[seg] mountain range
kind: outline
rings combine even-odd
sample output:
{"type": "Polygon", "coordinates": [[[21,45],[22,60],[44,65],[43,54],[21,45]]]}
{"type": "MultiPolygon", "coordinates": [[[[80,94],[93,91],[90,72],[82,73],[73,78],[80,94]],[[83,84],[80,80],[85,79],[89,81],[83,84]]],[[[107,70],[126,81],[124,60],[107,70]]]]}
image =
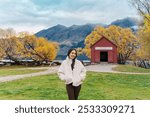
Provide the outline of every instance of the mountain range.
{"type": "MultiPolygon", "coordinates": [[[[86,37],[88,35],[93,31],[96,26],[100,26],[107,27],[111,25],[114,25],[119,26],[125,28],[130,28],[134,31],[136,31],[138,28],[138,21],[134,18],[129,17],[127,18],[121,19],[114,21],[111,23],[107,25],[105,24],[93,24],[77,25],[73,25],[69,27],[67,27],[63,25],[58,24],[58,25],[40,31],[35,34],[38,37],[43,37],[49,39],[47,40],[58,42],[60,47],[60,51],[58,53],[58,57],[57,55],[56,59],[64,59],[66,56],[68,49],[73,48],[82,47],[83,49],[84,45],[84,40],[86,37]]],[[[87,57],[83,56],[81,56],[80,59],[87,59],[87,57]]]]}

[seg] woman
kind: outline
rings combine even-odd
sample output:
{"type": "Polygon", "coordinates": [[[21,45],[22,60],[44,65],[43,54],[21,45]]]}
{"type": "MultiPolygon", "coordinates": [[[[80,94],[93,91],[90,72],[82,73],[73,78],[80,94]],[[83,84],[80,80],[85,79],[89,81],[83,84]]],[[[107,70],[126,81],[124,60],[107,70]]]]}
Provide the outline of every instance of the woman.
{"type": "Polygon", "coordinates": [[[77,100],[79,95],[79,93],[81,89],[81,85],[83,80],[85,79],[86,75],[86,70],[82,63],[78,60],[76,59],[77,57],[77,53],[76,49],[70,49],[68,52],[66,60],[63,61],[58,71],[58,75],[60,79],[65,81],[66,85],[66,88],[68,95],[69,100],[77,100]]]}

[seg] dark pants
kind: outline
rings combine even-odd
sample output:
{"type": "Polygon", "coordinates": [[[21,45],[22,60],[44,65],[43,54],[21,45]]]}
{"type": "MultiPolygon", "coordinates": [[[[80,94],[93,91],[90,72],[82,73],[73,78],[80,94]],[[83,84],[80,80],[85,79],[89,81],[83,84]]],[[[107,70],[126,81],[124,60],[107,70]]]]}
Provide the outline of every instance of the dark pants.
{"type": "Polygon", "coordinates": [[[79,95],[79,93],[81,89],[81,85],[77,86],[73,86],[72,83],[71,84],[67,84],[66,87],[68,95],[69,100],[77,100],[79,95]]]}

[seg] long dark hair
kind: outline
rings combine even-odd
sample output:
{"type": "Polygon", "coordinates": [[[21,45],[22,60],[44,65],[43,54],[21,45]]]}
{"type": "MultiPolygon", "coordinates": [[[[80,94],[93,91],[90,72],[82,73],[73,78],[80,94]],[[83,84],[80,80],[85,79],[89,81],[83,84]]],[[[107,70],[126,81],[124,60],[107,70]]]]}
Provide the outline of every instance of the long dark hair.
{"type": "Polygon", "coordinates": [[[72,70],[74,69],[75,61],[75,60],[77,57],[77,50],[75,49],[70,49],[68,52],[67,56],[69,57],[70,53],[74,50],[76,52],[76,56],[73,60],[72,58],[72,62],[71,66],[72,70]]]}

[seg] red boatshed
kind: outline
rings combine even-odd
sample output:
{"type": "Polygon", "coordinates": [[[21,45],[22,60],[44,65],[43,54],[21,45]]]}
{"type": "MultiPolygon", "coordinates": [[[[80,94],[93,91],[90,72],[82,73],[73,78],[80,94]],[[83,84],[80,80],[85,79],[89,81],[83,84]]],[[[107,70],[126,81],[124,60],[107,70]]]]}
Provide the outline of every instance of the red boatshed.
{"type": "Polygon", "coordinates": [[[117,63],[117,46],[112,42],[110,40],[103,36],[102,38],[101,38],[95,43],[91,46],[91,62],[96,63],[102,62],[117,63]]]}

